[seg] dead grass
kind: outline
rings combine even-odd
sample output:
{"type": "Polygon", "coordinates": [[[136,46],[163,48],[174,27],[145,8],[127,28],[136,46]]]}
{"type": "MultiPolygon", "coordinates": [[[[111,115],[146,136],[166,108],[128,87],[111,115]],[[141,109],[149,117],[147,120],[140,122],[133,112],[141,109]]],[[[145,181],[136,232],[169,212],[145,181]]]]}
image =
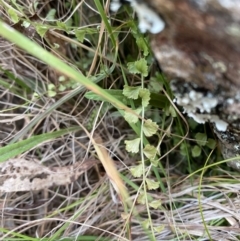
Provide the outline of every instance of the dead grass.
{"type": "MultiPolygon", "coordinates": [[[[89,136],[101,136],[102,146],[113,160],[127,187],[130,198],[134,204],[135,210],[129,220],[116,192],[111,183],[102,165],[97,165],[86,172],[71,184],[51,187],[46,189],[1,193],[0,205],[1,211],[0,240],[7,240],[64,240],[112,240],[130,240],[126,226],[131,223],[131,240],[240,240],[239,222],[240,218],[239,183],[239,174],[211,165],[216,156],[202,155],[198,166],[190,160],[193,169],[197,170],[203,166],[208,157],[212,160],[209,166],[188,176],[187,159],[182,157],[177,149],[161,160],[165,173],[158,167],[154,171],[150,168],[148,177],[161,180],[160,188],[148,192],[148,199],[162,202],[158,208],[147,207],[140,200],[139,188],[143,179],[133,177],[128,169],[137,165],[140,157],[131,155],[125,150],[124,140],[135,135],[133,131],[117,111],[108,105],[85,99],[83,90],[56,108],[51,108],[56,102],[72,91],[70,80],[66,78],[64,84],[69,86],[63,91],[56,91],[56,96],[49,96],[49,84],[53,84],[57,87],[61,85],[59,79],[62,75],[7,41],[0,38],[0,78],[1,82],[0,93],[0,134],[1,146],[37,135],[51,132],[72,126],[81,126],[80,130],[43,143],[17,157],[27,160],[37,159],[43,165],[49,168],[70,166],[90,158],[98,159],[98,155],[89,136]],[[154,229],[154,236],[151,232],[151,225],[154,229]],[[149,212],[152,220],[147,217],[149,212]]],[[[109,68],[113,60],[112,47],[106,31],[87,35],[83,43],[78,42],[73,34],[52,28],[44,39],[39,36],[35,28],[25,30],[24,34],[85,75],[93,78],[104,74],[104,68],[109,68]]],[[[71,17],[80,26],[101,26],[102,22],[95,5],[94,1],[54,1],[38,5],[38,11],[33,11],[32,6],[23,1],[16,1],[23,7],[21,19],[29,18],[32,23],[51,24],[52,20],[43,20],[52,8],[56,10],[56,17],[60,22],[71,17]]],[[[106,75],[98,84],[105,88],[119,89],[123,87],[122,71],[126,71],[129,84],[134,85],[140,81],[138,76],[129,75],[125,67],[127,61],[140,55],[127,26],[119,35],[119,61],[115,70],[111,76],[106,75]]],[[[176,135],[183,135],[170,114],[162,123],[163,131],[158,139],[153,138],[152,142],[161,142],[163,154],[174,147],[178,139],[176,135]]],[[[7,1],[2,1],[0,16],[17,30],[24,30],[20,24],[12,24],[6,9],[8,8],[7,1]]],[[[112,25],[125,24],[124,18],[129,19],[129,15],[124,12],[117,16],[112,16],[112,25]]],[[[152,63],[150,75],[158,69],[152,63]]],[[[104,7],[108,9],[109,4],[107,0],[104,7]]]]}

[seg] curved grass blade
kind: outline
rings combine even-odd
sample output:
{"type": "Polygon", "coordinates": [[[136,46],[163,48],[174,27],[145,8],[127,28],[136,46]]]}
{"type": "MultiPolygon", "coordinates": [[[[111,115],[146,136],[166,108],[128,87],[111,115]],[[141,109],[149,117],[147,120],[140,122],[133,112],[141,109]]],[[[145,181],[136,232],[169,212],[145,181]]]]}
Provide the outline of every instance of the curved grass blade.
{"type": "Polygon", "coordinates": [[[131,109],[124,105],[122,102],[115,98],[100,87],[94,83],[89,79],[76,70],[72,68],[62,61],[49,52],[44,49],[36,43],[32,41],[2,21],[0,21],[0,35],[23,49],[30,54],[31,54],[57,70],[67,76],[71,79],[73,79],[83,85],[88,89],[103,97],[107,101],[109,102],[117,108],[134,113],[131,109]]]}
{"type": "Polygon", "coordinates": [[[17,142],[18,143],[8,144],[7,146],[0,148],[0,162],[3,162],[20,154],[24,153],[24,152],[29,150],[44,142],[51,140],[66,134],[73,131],[76,131],[82,128],[78,127],[72,127],[66,129],[57,131],[50,133],[46,133],[39,135],[33,136],[25,140],[17,142]]]}

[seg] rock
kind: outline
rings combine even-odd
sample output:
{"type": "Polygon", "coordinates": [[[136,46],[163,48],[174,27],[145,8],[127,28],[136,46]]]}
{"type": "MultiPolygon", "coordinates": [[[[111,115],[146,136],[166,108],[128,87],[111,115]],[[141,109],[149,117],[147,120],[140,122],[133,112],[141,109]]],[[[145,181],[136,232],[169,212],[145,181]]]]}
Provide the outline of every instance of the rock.
{"type": "MultiPolygon", "coordinates": [[[[151,8],[155,10],[164,19],[166,27],[162,32],[152,36],[151,46],[163,72],[171,82],[172,88],[175,94],[177,103],[182,106],[187,114],[198,122],[203,123],[208,120],[214,124],[214,130],[219,140],[224,159],[235,157],[240,154],[240,145],[239,141],[240,125],[240,19],[240,1],[234,0],[225,1],[223,0],[200,0],[196,1],[188,0],[153,0],[149,2],[151,8]]],[[[228,162],[231,167],[240,170],[240,159],[228,162]]]]}
{"type": "MultiPolygon", "coordinates": [[[[240,0],[200,0],[196,1],[190,0],[128,0],[133,7],[136,8],[135,4],[144,5],[164,22],[157,33],[151,35],[151,45],[156,58],[163,72],[171,82],[171,86],[176,98],[175,100],[177,104],[183,107],[185,113],[199,123],[212,122],[222,150],[223,157],[226,159],[238,156],[240,153],[240,92],[240,0]]],[[[239,160],[229,161],[228,164],[235,169],[240,170],[240,157],[239,160]]],[[[137,13],[141,16],[141,23],[144,18],[141,13],[137,13]]],[[[146,29],[151,32],[151,28],[146,29]]],[[[151,26],[155,26],[154,22],[151,26]]]]}

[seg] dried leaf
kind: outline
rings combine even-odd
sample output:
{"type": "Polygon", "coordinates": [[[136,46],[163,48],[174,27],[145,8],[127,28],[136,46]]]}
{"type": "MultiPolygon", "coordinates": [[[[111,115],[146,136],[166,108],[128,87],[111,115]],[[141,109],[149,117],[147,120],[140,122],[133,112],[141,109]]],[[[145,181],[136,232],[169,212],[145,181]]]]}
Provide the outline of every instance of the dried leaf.
{"type": "Polygon", "coordinates": [[[24,159],[10,159],[10,160],[0,164],[0,192],[13,192],[22,191],[39,190],[47,188],[54,186],[66,185],[71,183],[78,179],[78,177],[97,163],[97,160],[88,160],[81,164],[77,163],[68,166],[62,167],[46,167],[39,163],[39,161],[35,160],[28,161],[24,159]]]}
{"type": "Polygon", "coordinates": [[[94,147],[103,166],[114,188],[120,197],[120,198],[124,205],[128,202],[128,193],[126,188],[116,168],[113,160],[110,156],[109,154],[103,146],[103,144],[102,140],[100,136],[96,136],[94,140],[92,137],[91,141],[93,142],[94,147]]]}

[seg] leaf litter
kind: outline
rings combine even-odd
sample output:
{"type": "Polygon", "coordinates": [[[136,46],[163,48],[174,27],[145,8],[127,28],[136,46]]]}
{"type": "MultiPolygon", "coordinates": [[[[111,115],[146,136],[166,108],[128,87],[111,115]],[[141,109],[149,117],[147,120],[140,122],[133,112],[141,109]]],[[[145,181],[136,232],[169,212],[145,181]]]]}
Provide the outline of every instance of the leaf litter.
{"type": "MultiPolygon", "coordinates": [[[[84,163],[78,161],[73,164],[73,160],[83,160],[85,156],[94,156],[95,152],[84,132],[80,132],[75,135],[67,135],[63,138],[57,139],[46,145],[39,145],[37,149],[26,153],[27,159],[17,158],[1,164],[0,189],[2,193],[0,201],[1,217],[0,226],[9,231],[5,234],[5,238],[12,237],[14,230],[34,238],[47,239],[59,231],[61,226],[69,225],[56,240],[69,237],[74,240],[86,234],[108,237],[112,240],[126,240],[123,233],[125,222],[120,218],[124,213],[123,207],[115,201],[115,193],[110,191],[109,176],[114,182],[113,167],[108,169],[108,176],[101,168],[97,171],[92,167],[97,163],[91,163],[91,158],[84,163]],[[39,163],[39,154],[44,162],[39,163]]],[[[200,175],[194,175],[193,180],[178,170],[178,156],[166,165],[167,178],[162,175],[161,180],[167,191],[155,190],[155,179],[149,179],[148,183],[154,188],[148,194],[152,201],[151,213],[157,240],[211,240],[206,235],[206,224],[212,240],[239,240],[240,231],[239,226],[239,214],[240,204],[239,193],[240,187],[239,182],[240,176],[222,169],[218,170],[221,175],[214,176],[214,171],[210,177],[204,177],[199,188],[200,182],[200,175]]],[[[53,98],[46,97],[43,93],[47,92],[49,84],[53,83],[57,87],[61,85],[60,80],[61,75],[1,38],[0,65],[6,72],[1,71],[1,76],[11,87],[15,87],[15,80],[23,86],[28,82],[28,87],[33,88],[39,95],[37,100],[30,101],[27,106],[25,100],[21,96],[23,89],[12,92],[7,87],[1,86],[1,120],[6,120],[0,127],[0,133],[1,145],[5,145],[37,116],[58,100],[59,96],[66,94],[69,90],[62,93],[57,92],[53,98]],[[13,120],[12,116],[17,114],[24,116],[21,120],[13,120]],[[6,71],[10,72],[15,74],[16,79],[10,78],[6,71]]],[[[61,38],[49,38],[50,47],[42,39],[49,29],[47,20],[42,24],[41,37],[37,31],[41,28],[39,19],[44,19],[54,6],[47,2],[39,11],[41,16],[36,20],[29,18],[32,24],[24,29],[24,34],[62,58],[71,65],[78,63],[77,68],[88,74],[88,68],[92,63],[91,54],[85,50],[91,50],[93,54],[96,49],[90,48],[94,43],[90,35],[77,36],[82,43],[81,48],[68,38],[67,33],[61,34],[63,30],[53,33],[61,38]],[[84,39],[88,39],[88,44],[84,45],[84,39]],[[65,44],[63,39],[67,40],[65,44]]],[[[116,121],[105,113],[99,117],[95,131],[103,137],[101,144],[102,161],[106,167],[114,161],[118,170],[127,176],[130,167],[136,167],[136,160],[125,151],[126,132],[131,131],[118,120],[116,121]],[[106,153],[103,149],[107,150],[107,159],[111,159],[104,162],[106,153]]],[[[82,123],[93,128],[89,120],[93,112],[100,107],[96,104],[84,100],[80,93],[73,104],[65,103],[46,117],[40,120],[29,132],[36,134],[49,132],[69,123],[82,123]]],[[[102,20],[96,14],[96,7],[92,1],[85,1],[84,11],[80,8],[71,8],[72,0],[66,8],[64,1],[55,1],[54,8],[59,10],[57,14],[59,18],[68,16],[69,10],[78,11],[78,15],[83,17],[80,22],[85,26],[92,24],[91,19],[100,25],[102,20]]],[[[131,182],[139,183],[139,177],[143,174],[140,164],[137,170],[131,169],[135,174],[127,185],[132,200],[141,197],[145,201],[146,197],[131,186],[131,182]]],[[[132,240],[148,241],[149,237],[142,228],[140,221],[134,218],[131,230],[132,240]]],[[[147,75],[147,67],[144,61],[129,65],[129,71],[139,74],[147,75]]],[[[128,150],[131,154],[139,150],[139,141],[133,139],[126,143],[128,150]]],[[[146,208],[140,201],[135,203],[138,214],[144,221],[146,216],[146,208]]],[[[132,89],[129,93],[134,99],[139,97],[139,90],[132,89]]],[[[149,135],[154,134],[156,127],[145,125],[149,135]]],[[[1,12],[7,23],[11,22],[0,5],[1,12]]],[[[103,39],[103,50],[108,52],[107,39],[103,39]]],[[[15,13],[11,13],[12,22],[17,22],[18,18],[15,13]]],[[[100,67],[96,63],[93,74],[97,74],[100,67]]],[[[156,156],[150,150],[145,150],[147,155],[156,156]]],[[[26,12],[30,9],[26,4],[21,6],[26,12]]],[[[148,103],[148,96],[141,96],[148,103]]],[[[145,225],[149,226],[148,219],[145,225]]],[[[17,3],[25,1],[13,1],[17,3]]],[[[100,60],[106,63],[104,58],[100,60]]],[[[148,51],[143,47],[144,52],[148,51]]]]}
{"type": "Polygon", "coordinates": [[[33,191],[45,189],[50,187],[55,186],[67,185],[75,181],[85,172],[95,165],[99,161],[91,159],[81,163],[78,162],[72,165],[60,167],[47,167],[43,165],[37,160],[14,159],[11,159],[5,162],[0,163],[0,192],[8,192],[29,191],[33,191]]]}

